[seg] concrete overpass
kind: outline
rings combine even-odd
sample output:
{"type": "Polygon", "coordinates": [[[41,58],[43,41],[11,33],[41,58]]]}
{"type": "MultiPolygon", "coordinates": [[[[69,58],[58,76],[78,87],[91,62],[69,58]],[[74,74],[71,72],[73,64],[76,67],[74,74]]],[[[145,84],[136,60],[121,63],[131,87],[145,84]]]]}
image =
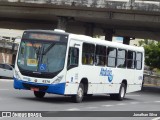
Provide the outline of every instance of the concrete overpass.
{"type": "Polygon", "coordinates": [[[125,40],[125,44],[128,44],[130,37],[137,38],[147,38],[152,39],[159,40],[160,36],[159,31],[160,33],[160,2],[155,0],[154,1],[150,0],[124,0],[120,1],[112,0],[0,0],[0,28],[19,29],[50,29],[59,28],[64,29],[69,32],[84,34],[91,36],[96,35],[105,35],[107,40],[111,40],[112,35],[119,36],[123,36],[125,40]]]}

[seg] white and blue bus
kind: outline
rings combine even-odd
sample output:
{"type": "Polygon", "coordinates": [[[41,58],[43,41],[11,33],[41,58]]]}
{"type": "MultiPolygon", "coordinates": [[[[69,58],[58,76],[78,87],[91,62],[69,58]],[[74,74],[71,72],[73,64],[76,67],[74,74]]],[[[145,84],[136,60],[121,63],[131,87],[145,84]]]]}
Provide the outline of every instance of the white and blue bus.
{"type": "Polygon", "coordinates": [[[139,47],[126,45],[118,43],[107,41],[82,35],[73,34],[67,33],[61,30],[48,31],[42,30],[28,30],[24,32],[20,44],[16,60],[14,76],[14,88],[17,89],[30,90],[34,92],[35,97],[43,98],[46,93],[57,94],[69,96],[77,103],[82,102],[84,96],[90,96],[94,94],[109,94],[112,99],[123,100],[125,93],[127,93],[141,90],[142,83],[143,79],[144,57],[144,51],[143,47],[139,47]]]}

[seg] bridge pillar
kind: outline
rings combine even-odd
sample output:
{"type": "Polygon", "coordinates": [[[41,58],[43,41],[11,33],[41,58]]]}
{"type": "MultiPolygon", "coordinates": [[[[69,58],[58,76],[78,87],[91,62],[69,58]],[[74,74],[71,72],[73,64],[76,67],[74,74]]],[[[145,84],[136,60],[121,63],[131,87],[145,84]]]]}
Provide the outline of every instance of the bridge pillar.
{"type": "Polygon", "coordinates": [[[113,32],[114,34],[113,29],[106,29],[104,30],[105,36],[105,40],[110,41],[112,41],[113,34],[113,32]]]}
{"type": "Polygon", "coordinates": [[[58,18],[57,30],[58,29],[66,30],[68,21],[68,17],[64,17],[60,16],[58,18]]]}
{"type": "Polygon", "coordinates": [[[85,26],[86,30],[85,28],[85,35],[93,37],[94,29],[94,24],[92,23],[86,23],[85,26]]]}
{"type": "Polygon", "coordinates": [[[127,37],[123,37],[123,44],[129,45],[130,43],[130,37],[126,36],[127,37]]]}

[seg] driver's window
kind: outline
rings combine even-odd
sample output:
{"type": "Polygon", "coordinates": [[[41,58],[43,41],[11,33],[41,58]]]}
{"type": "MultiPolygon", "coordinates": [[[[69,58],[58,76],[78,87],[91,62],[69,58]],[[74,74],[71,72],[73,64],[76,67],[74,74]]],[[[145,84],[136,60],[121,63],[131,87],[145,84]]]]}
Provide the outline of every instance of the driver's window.
{"type": "Polygon", "coordinates": [[[72,67],[70,68],[77,67],[78,66],[79,60],[79,49],[78,48],[70,47],[68,57],[68,66],[69,68],[72,67]]]}

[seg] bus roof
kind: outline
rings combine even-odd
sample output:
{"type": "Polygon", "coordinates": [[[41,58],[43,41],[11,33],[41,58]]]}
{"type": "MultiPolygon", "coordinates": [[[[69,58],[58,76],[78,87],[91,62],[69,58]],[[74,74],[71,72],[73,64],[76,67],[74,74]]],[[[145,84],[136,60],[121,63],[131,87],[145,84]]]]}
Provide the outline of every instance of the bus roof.
{"type": "Polygon", "coordinates": [[[144,48],[143,47],[139,47],[135,46],[127,45],[121,43],[113,42],[105,40],[102,40],[97,38],[93,38],[89,36],[82,35],[70,34],[70,38],[74,39],[88,43],[96,44],[101,45],[113,47],[118,48],[124,49],[137,51],[144,52],[144,48]]]}
{"type": "Polygon", "coordinates": [[[26,30],[23,32],[36,32],[49,33],[54,33],[66,35],[69,35],[69,33],[66,33],[64,30],[64,32],[61,30],[55,29],[57,30],[45,30],[33,29],[34,30],[30,29],[32,30],[26,30]]]}

